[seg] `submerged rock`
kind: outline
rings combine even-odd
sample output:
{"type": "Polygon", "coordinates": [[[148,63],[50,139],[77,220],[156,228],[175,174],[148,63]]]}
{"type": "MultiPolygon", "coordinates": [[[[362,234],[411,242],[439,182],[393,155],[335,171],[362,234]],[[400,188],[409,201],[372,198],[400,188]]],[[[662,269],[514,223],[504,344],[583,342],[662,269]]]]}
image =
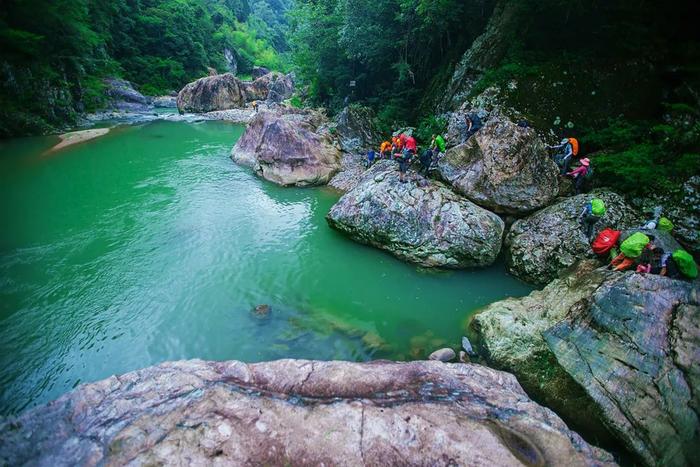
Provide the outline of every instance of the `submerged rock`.
{"type": "Polygon", "coordinates": [[[611,455],[586,443],[550,411],[531,401],[511,375],[476,365],[429,362],[393,363],[385,362],[361,363],[282,360],[258,364],[192,361],[168,363],[83,386],[52,403],[28,411],[20,417],[0,421],[0,459],[4,464],[67,465],[152,465],[185,461],[192,465],[470,465],[478,466],[569,465],[575,466],[614,465],[611,455]]]}
{"type": "Polygon", "coordinates": [[[381,136],[374,127],[373,121],[373,114],[371,108],[355,105],[345,107],[335,118],[337,134],[342,150],[349,152],[354,152],[361,151],[376,145],[377,152],[381,136]]]}
{"type": "Polygon", "coordinates": [[[259,317],[266,317],[270,315],[271,309],[270,305],[262,304],[254,307],[253,311],[254,315],[258,316],[259,317]]]}
{"type": "Polygon", "coordinates": [[[595,262],[584,262],[569,276],[554,281],[543,290],[521,299],[508,299],[488,306],[473,318],[470,326],[477,334],[484,356],[495,367],[514,373],[529,393],[590,433],[602,426],[648,465],[690,465],[694,463],[700,430],[698,419],[700,384],[700,294],[699,282],[678,281],[655,275],[611,272],[603,268],[593,269],[595,262]]]}
{"type": "Polygon", "coordinates": [[[459,192],[477,204],[498,213],[511,214],[524,214],[548,205],[554,200],[558,193],[558,172],[555,164],[547,154],[543,143],[533,129],[520,127],[502,115],[492,115],[484,127],[465,143],[449,149],[439,164],[440,175],[446,180],[459,192]]]}
{"type": "Polygon", "coordinates": [[[313,112],[291,111],[283,112],[262,111],[256,114],[233,149],[231,155],[232,159],[239,164],[251,167],[263,178],[283,186],[306,186],[326,184],[340,168],[341,155],[338,149],[333,146],[330,138],[317,130],[323,119],[313,112]]]}
{"type": "Polygon", "coordinates": [[[498,216],[470,202],[439,183],[421,177],[400,184],[397,165],[389,161],[380,161],[365,174],[358,185],[342,197],[333,207],[327,216],[330,226],[345,233],[355,240],[387,250],[401,259],[429,267],[465,268],[492,264],[500,251],[504,224],[498,216]]]}
{"type": "Polygon", "coordinates": [[[621,196],[609,191],[597,191],[590,194],[583,194],[568,198],[515,222],[506,236],[505,242],[507,267],[509,272],[521,279],[532,284],[544,285],[572,266],[581,259],[594,257],[589,241],[577,219],[586,204],[593,198],[601,198],[606,206],[606,214],[595,227],[595,233],[609,227],[620,230],[630,227],[639,222],[633,208],[628,205],[621,196]]]}
{"type": "Polygon", "coordinates": [[[241,81],[230,73],[226,73],[218,75],[204,77],[186,85],[179,93],[177,97],[177,107],[180,112],[191,112],[200,113],[244,107],[246,102],[246,93],[241,81]]]}
{"type": "Polygon", "coordinates": [[[450,362],[456,358],[456,354],[454,350],[450,348],[443,348],[435,351],[430,354],[428,358],[430,360],[434,360],[444,362],[450,362]]]}

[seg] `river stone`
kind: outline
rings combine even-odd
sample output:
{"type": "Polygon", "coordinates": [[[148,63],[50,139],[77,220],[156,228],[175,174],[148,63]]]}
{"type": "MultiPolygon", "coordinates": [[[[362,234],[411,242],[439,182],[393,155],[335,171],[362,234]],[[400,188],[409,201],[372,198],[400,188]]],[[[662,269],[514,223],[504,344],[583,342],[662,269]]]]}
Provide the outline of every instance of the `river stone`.
{"type": "Polygon", "coordinates": [[[344,108],[335,118],[335,126],[342,150],[348,152],[358,152],[376,146],[377,153],[381,136],[374,127],[373,120],[374,116],[372,110],[367,107],[356,105],[352,105],[344,108]]]}
{"type": "Polygon", "coordinates": [[[456,358],[456,354],[454,350],[450,348],[443,348],[435,351],[430,354],[428,358],[430,360],[434,360],[444,362],[450,362],[456,358]]]}
{"type": "Polygon", "coordinates": [[[359,154],[346,154],[342,157],[341,164],[341,170],[329,181],[328,185],[344,193],[349,191],[358,185],[365,172],[365,166],[363,160],[363,156],[359,154]]]}
{"type": "Polygon", "coordinates": [[[149,100],[134,88],[131,82],[122,79],[114,78],[107,78],[103,80],[108,102],[107,107],[120,111],[135,112],[142,112],[150,109],[149,100]]]}
{"type": "Polygon", "coordinates": [[[317,131],[321,121],[318,115],[311,112],[295,111],[278,112],[270,111],[260,111],[254,117],[244,133],[232,150],[231,157],[237,163],[253,168],[257,174],[266,179],[282,186],[306,186],[326,184],[340,168],[341,153],[333,145],[330,137],[317,131]]]}
{"type": "Polygon", "coordinates": [[[225,110],[244,107],[246,102],[246,96],[244,87],[239,79],[230,73],[226,73],[217,75],[204,77],[186,85],[179,93],[177,97],[177,106],[180,113],[187,112],[201,113],[213,111],[225,110]]]}
{"type": "Polygon", "coordinates": [[[284,360],[257,364],[193,361],[171,362],[80,387],[52,403],[29,410],[19,417],[0,420],[0,461],[5,465],[173,465],[185,462],[189,465],[440,465],[507,466],[540,465],[602,466],[615,465],[609,454],[588,444],[549,410],[531,401],[513,376],[478,365],[431,362],[392,363],[388,362],[357,363],[284,360]]]}
{"type": "Polygon", "coordinates": [[[473,318],[470,327],[477,334],[481,352],[492,366],[514,373],[529,394],[548,405],[568,420],[575,421],[573,426],[602,440],[606,435],[595,430],[602,426],[647,465],[693,465],[699,440],[700,348],[700,288],[697,282],[674,280],[656,275],[612,272],[604,268],[594,269],[595,262],[585,260],[571,275],[554,281],[543,290],[521,299],[508,299],[488,306],[473,318]]]}
{"type": "Polygon", "coordinates": [[[638,224],[640,220],[632,209],[621,196],[609,191],[596,191],[590,194],[583,194],[568,198],[515,222],[506,236],[505,243],[507,268],[509,272],[522,280],[533,284],[544,285],[572,266],[581,259],[595,257],[584,231],[577,219],[586,204],[593,198],[601,198],[606,206],[606,214],[595,227],[595,234],[607,227],[620,230],[638,224]]]}
{"type": "Polygon", "coordinates": [[[429,267],[465,268],[490,265],[494,262],[500,250],[504,225],[499,217],[456,194],[440,183],[420,177],[414,178],[406,183],[400,183],[397,164],[390,161],[379,161],[365,174],[358,185],[342,197],[332,208],[326,218],[330,226],[348,235],[354,240],[387,250],[401,259],[429,267]]]}
{"type": "Polygon", "coordinates": [[[498,213],[511,214],[524,214],[548,205],[554,200],[558,193],[558,172],[556,166],[547,153],[543,143],[532,128],[522,128],[501,114],[494,113],[481,129],[465,143],[449,149],[439,164],[440,175],[460,193],[481,206],[498,213]]]}

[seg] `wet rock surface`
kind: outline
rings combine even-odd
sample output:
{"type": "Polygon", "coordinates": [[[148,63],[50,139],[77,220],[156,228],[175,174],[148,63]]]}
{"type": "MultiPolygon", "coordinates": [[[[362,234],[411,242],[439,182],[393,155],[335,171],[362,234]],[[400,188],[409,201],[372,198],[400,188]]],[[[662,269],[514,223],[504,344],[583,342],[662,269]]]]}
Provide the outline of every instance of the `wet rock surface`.
{"type": "Polygon", "coordinates": [[[483,128],[463,144],[450,148],[439,164],[440,175],[460,193],[481,206],[498,213],[507,214],[524,214],[548,205],[554,200],[559,191],[556,165],[547,154],[544,145],[533,129],[520,127],[502,115],[493,114],[483,128]]]}
{"type": "Polygon", "coordinates": [[[481,351],[490,364],[515,374],[528,392],[586,431],[592,432],[602,426],[647,465],[693,465],[700,427],[698,419],[700,380],[700,288],[697,282],[674,280],[655,275],[611,272],[603,268],[594,269],[596,263],[584,262],[571,275],[554,281],[543,290],[521,299],[510,299],[492,304],[475,316],[470,325],[478,337],[481,351]]]}
{"type": "Polygon", "coordinates": [[[258,364],[192,361],[168,363],[83,386],[48,405],[32,409],[20,417],[0,421],[0,459],[4,464],[69,465],[179,464],[185,460],[190,465],[514,465],[614,465],[610,455],[587,444],[552,412],[534,403],[524,393],[513,376],[476,365],[433,362],[391,363],[387,362],[359,363],[282,360],[258,364]]]}
{"type": "Polygon", "coordinates": [[[226,73],[217,75],[204,77],[186,85],[179,93],[177,97],[177,107],[180,112],[192,112],[199,113],[232,109],[244,107],[246,102],[246,95],[244,86],[240,80],[230,73],[226,73]]]}
{"type": "Polygon", "coordinates": [[[253,168],[257,174],[266,179],[283,186],[306,186],[326,184],[340,169],[341,153],[333,144],[329,136],[320,132],[318,127],[325,121],[322,115],[312,112],[287,109],[276,111],[261,111],[255,115],[244,133],[232,150],[231,157],[237,163],[253,168]]]}
{"type": "Polygon", "coordinates": [[[504,224],[499,217],[456,194],[440,183],[415,175],[406,183],[400,183],[397,165],[390,161],[380,161],[363,175],[359,184],[340,199],[327,216],[330,225],[356,240],[388,251],[402,259],[429,267],[442,267],[459,268],[485,266],[494,262],[500,250],[504,224]]]}
{"type": "Polygon", "coordinates": [[[561,273],[582,259],[594,257],[590,244],[581,225],[578,221],[578,217],[586,204],[593,198],[601,198],[606,206],[606,214],[595,226],[594,232],[597,233],[607,227],[621,230],[639,224],[640,220],[634,211],[621,196],[609,191],[596,191],[589,194],[583,194],[564,199],[523,219],[515,221],[505,238],[506,260],[508,271],[520,279],[533,284],[544,285],[557,277],[561,273]]]}

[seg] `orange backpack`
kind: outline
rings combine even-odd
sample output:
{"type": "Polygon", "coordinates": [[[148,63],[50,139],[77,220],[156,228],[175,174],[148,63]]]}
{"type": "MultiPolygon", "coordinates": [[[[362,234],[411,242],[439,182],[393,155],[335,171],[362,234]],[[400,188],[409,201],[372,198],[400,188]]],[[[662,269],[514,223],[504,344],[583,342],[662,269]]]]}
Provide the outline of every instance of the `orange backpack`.
{"type": "Polygon", "coordinates": [[[572,150],[573,156],[577,156],[579,152],[579,143],[577,139],[575,138],[569,138],[568,140],[572,147],[572,150]]]}

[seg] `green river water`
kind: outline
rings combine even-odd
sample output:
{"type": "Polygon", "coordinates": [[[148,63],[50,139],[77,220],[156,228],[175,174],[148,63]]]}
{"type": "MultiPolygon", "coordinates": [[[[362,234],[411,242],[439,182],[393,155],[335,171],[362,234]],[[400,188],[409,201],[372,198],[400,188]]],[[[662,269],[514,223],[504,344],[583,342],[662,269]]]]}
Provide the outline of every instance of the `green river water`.
{"type": "Polygon", "coordinates": [[[444,344],[457,348],[468,316],[479,307],[504,297],[525,295],[532,289],[507,275],[502,264],[478,271],[427,271],[399,261],[381,251],[355,243],[327,227],[324,217],[339,195],[327,188],[303,189],[280,188],[233,164],[228,154],[244,127],[218,122],[191,123],[158,121],[146,124],[116,127],[109,135],[51,154],[45,152],[57,142],[57,137],[24,138],[0,142],[0,413],[8,414],[57,397],[80,383],[93,381],[168,360],[187,359],[237,359],[250,362],[288,357],[353,360],[422,358],[444,344]],[[273,312],[264,319],[250,312],[256,304],[270,304],[273,312]]]}

